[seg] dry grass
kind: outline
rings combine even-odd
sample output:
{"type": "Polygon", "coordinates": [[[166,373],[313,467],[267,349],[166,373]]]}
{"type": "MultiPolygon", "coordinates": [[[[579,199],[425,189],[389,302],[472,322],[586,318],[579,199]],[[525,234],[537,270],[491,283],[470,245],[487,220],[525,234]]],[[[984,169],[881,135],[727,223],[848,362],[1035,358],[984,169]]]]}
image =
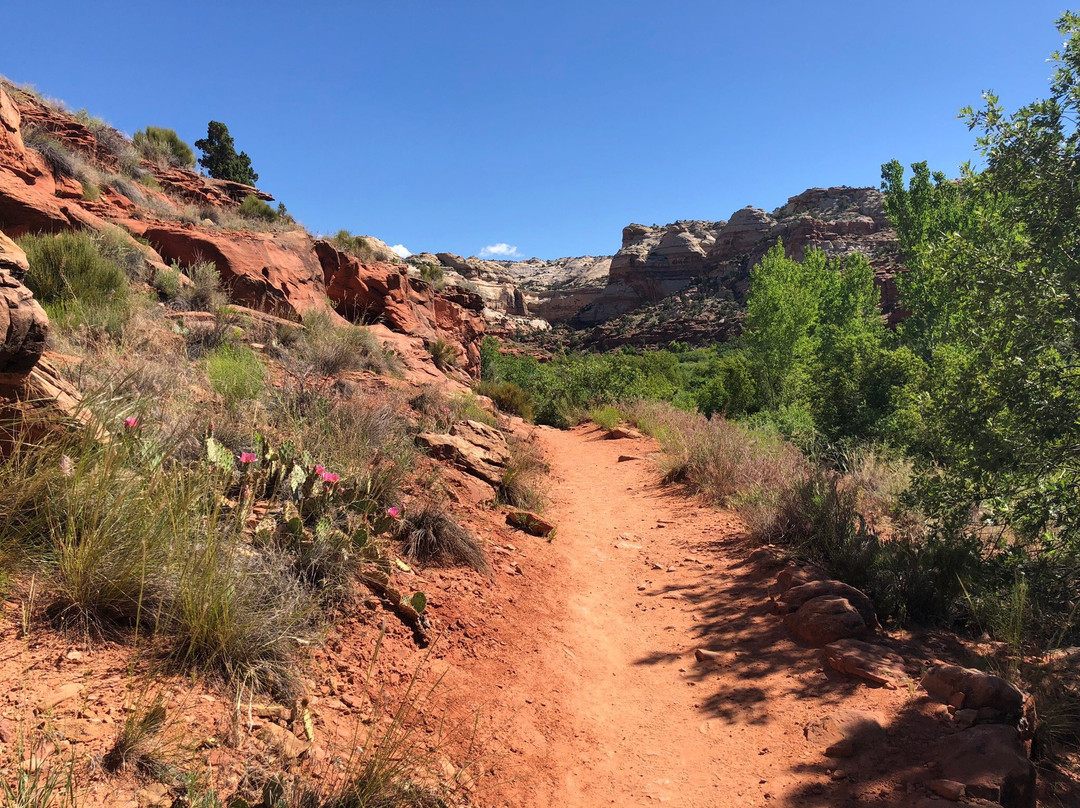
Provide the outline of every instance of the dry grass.
{"type": "Polygon", "coordinates": [[[550,471],[550,467],[536,443],[512,437],[508,441],[510,452],[510,459],[505,469],[499,491],[499,499],[510,506],[540,513],[547,506],[547,497],[545,491],[545,478],[550,471]]]}
{"type": "Polygon", "coordinates": [[[661,402],[639,402],[626,408],[625,413],[631,422],[660,441],[664,451],[663,469],[665,481],[682,483],[711,502],[722,505],[736,504],[740,500],[759,498],[768,492],[783,490],[804,475],[808,467],[806,460],[796,448],[771,435],[757,432],[735,422],[716,417],[708,419],[699,413],[684,412],[661,402]]]}
{"type": "Polygon", "coordinates": [[[408,509],[400,521],[396,536],[403,544],[405,552],[409,557],[422,564],[437,566],[466,566],[483,573],[489,572],[489,565],[485,554],[476,538],[466,529],[459,524],[449,512],[444,502],[429,499],[416,510],[408,509]]]}

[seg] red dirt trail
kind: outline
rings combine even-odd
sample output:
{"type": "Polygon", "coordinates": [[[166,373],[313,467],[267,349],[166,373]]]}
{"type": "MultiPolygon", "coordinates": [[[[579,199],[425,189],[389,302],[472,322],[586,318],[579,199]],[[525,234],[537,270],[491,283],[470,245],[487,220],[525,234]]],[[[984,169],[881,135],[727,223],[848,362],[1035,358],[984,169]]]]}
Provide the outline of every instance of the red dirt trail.
{"type": "Polygon", "coordinates": [[[669,486],[660,485],[656,466],[646,455],[656,447],[651,440],[606,440],[604,432],[591,425],[568,431],[541,429],[536,434],[551,463],[549,518],[558,526],[554,542],[525,539],[527,558],[511,598],[512,612],[490,626],[503,648],[501,653],[458,664],[450,683],[487,698],[482,712],[495,728],[491,745],[497,753],[473,801],[486,806],[759,806],[906,805],[902,773],[885,761],[892,744],[854,773],[841,770],[804,736],[804,726],[836,706],[894,714],[913,698],[907,691],[872,690],[825,674],[817,651],[795,644],[765,602],[769,573],[752,561],[736,515],[699,504],[669,486]],[[698,647],[724,652],[721,662],[698,663],[693,654],[698,647]],[[619,463],[620,455],[640,457],[619,463]]]}

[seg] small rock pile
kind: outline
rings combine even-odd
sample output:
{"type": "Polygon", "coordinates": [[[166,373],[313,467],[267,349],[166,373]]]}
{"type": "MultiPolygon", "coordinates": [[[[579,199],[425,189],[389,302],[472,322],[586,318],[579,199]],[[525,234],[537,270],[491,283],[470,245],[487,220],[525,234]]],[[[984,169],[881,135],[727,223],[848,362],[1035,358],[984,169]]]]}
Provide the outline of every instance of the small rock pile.
{"type": "MultiPolygon", "coordinates": [[[[999,805],[1005,808],[1035,808],[1036,771],[1028,756],[1036,719],[1033,700],[1001,677],[955,664],[939,663],[927,668],[919,684],[926,694],[921,700],[941,705],[934,712],[942,720],[940,741],[927,747],[927,766],[941,775],[923,783],[928,795],[912,804],[931,806],[964,800],[965,804],[999,805]]],[[[791,564],[780,572],[768,591],[773,606],[795,638],[821,649],[826,667],[874,686],[895,689],[902,681],[914,686],[905,658],[891,649],[868,596],[856,588],[828,577],[820,568],[791,564]]],[[[849,757],[889,731],[880,715],[842,709],[807,727],[807,739],[820,745],[829,757],[849,757]]]]}

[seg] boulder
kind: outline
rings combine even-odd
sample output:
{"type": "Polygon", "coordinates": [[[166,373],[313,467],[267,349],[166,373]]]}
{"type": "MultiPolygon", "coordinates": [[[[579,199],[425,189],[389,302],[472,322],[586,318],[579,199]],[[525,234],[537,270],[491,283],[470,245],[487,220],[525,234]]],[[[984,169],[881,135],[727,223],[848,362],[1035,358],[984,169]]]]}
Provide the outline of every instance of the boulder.
{"type": "Polygon", "coordinates": [[[424,432],[417,435],[416,439],[419,444],[427,449],[433,458],[450,461],[468,473],[496,488],[501,485],[506,466],[510,459],[509,447],[499,430],[476,421],[469,420],[454,425],[448,434],[424,432]]]}
{"type": "Polygon", "coordinates": [[[788,566],[783,569],[778,573],[774,584],[770,585],[769,590],[770,597],[775,599],[793,587],[819,580],[825,580],[829,578],[828,574],[822,569],[813,565],[806,565],[789,562],[788,566]]]}
{"type": "Polygon", "coordinates": [[[903,658],[881,646],[853,639],[841,639],[826,645],[823,649],[824,660],[828,666],[839,673],[861,679],[873,685],[895,690],[897,681],[906,678],[905,663],[903,658]]]}
{"type": "Polygon", "coordinates": [[[978,711],[978,721],[983,722],[997,720],[1016,724],[1024,714],[1025,696],[1021,691],[1001,677],[973,669],[949,664],[940,664],[929,669],[921,680],[921,685],[935,700],[961,708],[978,711]]]}
{"type": "Polygon", "coordinates": [[[811,645],[820,647],[842,639],[862,637],[867,631],[867,626],[860,613],[847,599],[837,596],[823,596],[807,601],[795,612],[786,616],[783,621],[790,631],[801,640],[811,645]]]}
{"type": "Polygon", "coordinates": [[[824,596],[832,596],[844,598],[858,610],[865,624],[873,631],[880,628],[872,601],[861,591],[845,583],[830,579],[812,581],[789,588],[778,597],[778,605],[782,613],[786,613],[798,610],[805,603],[813,599],[824,596]]]}
{"type": "Polygon", "coordinates": [[[1035,808],[1036,769],[1027,756],[1022,740],[1015,728],[998,724],[976,726],[943,740],[939,752],[939,760],[943,778],[963,784],[967,796],[988,800],[1007,808],[1035,808]]]}

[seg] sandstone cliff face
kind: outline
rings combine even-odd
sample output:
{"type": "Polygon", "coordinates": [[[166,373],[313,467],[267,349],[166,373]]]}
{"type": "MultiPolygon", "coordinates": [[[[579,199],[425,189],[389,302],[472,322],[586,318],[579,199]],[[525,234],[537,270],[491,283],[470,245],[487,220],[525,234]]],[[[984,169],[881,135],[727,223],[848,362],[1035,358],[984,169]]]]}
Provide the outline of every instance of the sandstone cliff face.
{"type": "Polygon", "coordinates": [[[867,256],[876,271],[886,312],[895,317],[896,295],[893,277],[899,268],[897,240],[884,212],[882,193],[872,188],[833,187],[812,189],[793,197],[772,213],[750,207],[740,209],[726,222],[680,222],[664,227],[649,227],[633,224],[624,229],[622,247],[612,260],[609,283],[598,296],[575,315],[572,322],[579,327],[595,326],[662,299],[703,280],[730,292],[739,300],[748,292],[750,270],[781,238],[790,256],[800,260],[808,249],[819,249],[834,257],[857,251],[867,256]]]}

